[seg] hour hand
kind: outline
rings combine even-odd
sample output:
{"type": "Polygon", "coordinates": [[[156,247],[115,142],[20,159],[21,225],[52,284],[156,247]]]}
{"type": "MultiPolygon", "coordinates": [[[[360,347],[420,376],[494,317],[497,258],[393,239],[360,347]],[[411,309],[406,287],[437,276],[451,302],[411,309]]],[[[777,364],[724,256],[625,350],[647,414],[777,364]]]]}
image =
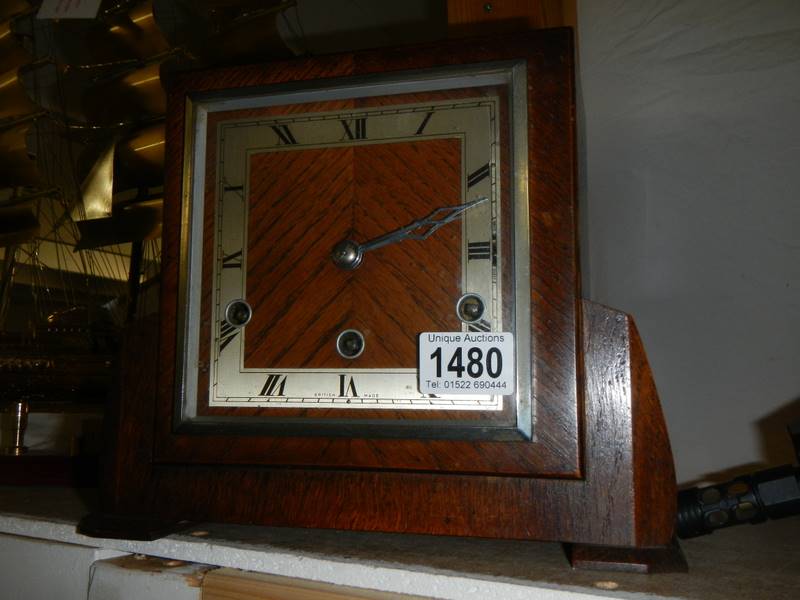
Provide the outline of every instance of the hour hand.
{"type": "Polygon", "coordinates": [[[364,253],[387,245],[406,240],[423,240],[429,237],[442,226],[461,217],[464,212],[488,200],[488,197],[484,196],[469,202],[454,206],[447,206],[436,209],[426,216],[407,225],[360,244],[352,240],[343,240],[335,245],[331,253],[331,257],[335,265],[346,270],[356,269],[362,262],[364,253]]]}

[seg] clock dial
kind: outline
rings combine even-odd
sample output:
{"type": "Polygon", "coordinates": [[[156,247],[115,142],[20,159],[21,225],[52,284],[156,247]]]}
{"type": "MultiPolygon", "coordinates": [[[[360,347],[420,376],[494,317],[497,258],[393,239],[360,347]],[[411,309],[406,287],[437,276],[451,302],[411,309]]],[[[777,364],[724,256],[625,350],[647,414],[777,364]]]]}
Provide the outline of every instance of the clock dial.
{"type": "Polygon", "coordinates": [[[502,396],[430,396],[418,392],[416,365],[417,337],[424,331],[494,331],[503,329],[500,265],[501,212],[499,96],[482,96],[416,103],[401,100],[360,103],[368,106],[315,105],[314,110],[302,105],[283,106],[280,114],[227,114],[215,124],[217,154],[209,172],[216,172],[215,194],[206,208],[206,226],[214,229],[213,271],[207,272],[204,312],[212,326],[200,348],[209,361],[208,406],[281,406],[455,410],[502,410],[502,396]],[[439,208],[459,205],[478,198],[487,198],[423,240],[406,240],[372,250],[356,269],[341,269],[331,258],[331,248],[346,239],[368,242],[423,218],[439,208]],[[359,351],[343,353],[339,337],[350,331],[359,351]],[[471,312],[459,311],[461,298],[478,299],[471,312]],[[246,307],[247,319],[230,319],[236,306],[246,307]]]}
{"type": "Polygon", "coordinates": [[[512,131],[527,131],[525,70],[517,63],[453,69],[402,71],[393,74],[280,84],[243,93],[231,89],[188,97],[187,106],[183,221],[185,229],[179,288],[183,289],[176,402],[180,428],[211,425],[223,429],[317,436],[348,435],[455,439],[479,437],[501,440],[529,439],[532,431],[530,384],[530,284],[527,197],[527,141],[513,136],[512,131]],[[506,393],[421,393],[417,368],[419,339],[423,332],[513,333],[514,389],[506,393]]]}

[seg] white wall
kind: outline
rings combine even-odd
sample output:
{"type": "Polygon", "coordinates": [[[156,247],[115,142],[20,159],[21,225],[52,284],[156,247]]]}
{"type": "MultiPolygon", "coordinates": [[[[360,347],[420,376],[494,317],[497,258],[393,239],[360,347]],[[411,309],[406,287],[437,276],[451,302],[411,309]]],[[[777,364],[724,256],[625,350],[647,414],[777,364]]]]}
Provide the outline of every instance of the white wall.
{"type": "Polygon", "coordinates": [[[80,600],[87,598],[87,592],[89,588],[91,567],[96,561],[120,555],[120,552],[108,549],[61,543],[55,541],[16,536],[0,533],[0,598],[12,600],[40,600],[47,599],[80,600]]]}
{"type": "MultiPolygon", "coordinates": [[[[580,65],[584,142],[582,207],[584,295],[633,314],[642,333],[667,417],[680,482],[745,464],[792,459],[784,444],[784,456],[768,455],[757,421],[780,409],[779,419],[766,418],[771,428],[788,415],[800,418],[800,142],[800,3],[796,0],[584,0],[578,2],[580,65]]],[[[771,441],[787,436],[778,428],[771,441]]]]}

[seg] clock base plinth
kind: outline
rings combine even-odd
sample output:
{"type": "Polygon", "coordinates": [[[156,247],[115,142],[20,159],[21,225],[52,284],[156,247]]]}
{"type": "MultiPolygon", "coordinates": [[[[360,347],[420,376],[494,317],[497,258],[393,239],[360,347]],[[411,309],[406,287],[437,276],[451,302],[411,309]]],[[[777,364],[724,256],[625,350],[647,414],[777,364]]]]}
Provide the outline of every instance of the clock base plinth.
{"type": "Polygon", "coordinates": [[[175,523],[181,520],[246,523],[262,525],[557,541],[575,544],[576,567],[603,562],[612,568],[646,559],[623,560],[612,555],[633,546],[633,555],[650,553],[649,548],[668,545],[673,536],[677,495],[673,465],[666,428],[644,351],[633,321],[626,314],[586,301],[582,303],[584,384],[584,454],[581,477],[550,477],[532,473],[526,477],[487,476],[464,473],[412,473],[387,470],[291,469],[261,465],[163,463],[152,456],[156,389],[152,348],[157,329],[155,323],[141,324],[131,330],[123,349],[122,364],[137,364],[142,370],[126,370],[114,418],[117,432],[112,472],[106,481],[104,510],[116,515],[147,515],[175,523]],[[608,560],[593,558],[602,546],[613,547],[608,560]]]}
{"type": "Polygon", "coordinates": [[[643,574],[666,573],[680,573],[688,571],[688,563],[676,538],[668,546],[649,548],[638,548],[595,546],[580,544],[566,545],[566,551],[573,569],[639,573],[643,574]]]}

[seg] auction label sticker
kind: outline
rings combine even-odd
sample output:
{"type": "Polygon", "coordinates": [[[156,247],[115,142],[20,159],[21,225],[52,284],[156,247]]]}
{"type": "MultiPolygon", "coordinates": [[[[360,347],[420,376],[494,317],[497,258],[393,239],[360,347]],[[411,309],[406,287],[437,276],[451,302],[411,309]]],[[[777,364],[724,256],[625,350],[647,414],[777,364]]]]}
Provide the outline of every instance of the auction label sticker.
{"type": "Polygon", "coordinates": [[[419,362],[418,367],[420,392],[424,394],[444,395],[459,394],[467,395],[484,394],[496,394],[507,395],[515,392],[515,366],[513,333],[504,332],[423,332],[419,339],[419,362]]]}

